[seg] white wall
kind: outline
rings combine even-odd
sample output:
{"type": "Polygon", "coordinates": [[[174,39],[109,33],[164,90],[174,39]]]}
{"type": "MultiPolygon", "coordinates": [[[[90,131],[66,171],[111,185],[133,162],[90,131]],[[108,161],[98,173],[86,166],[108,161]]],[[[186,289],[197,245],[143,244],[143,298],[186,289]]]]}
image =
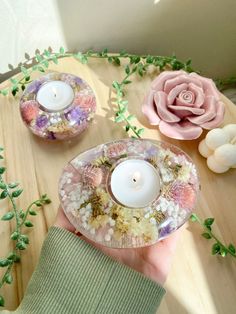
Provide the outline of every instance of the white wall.
{"type": "Polygon", "coordinates": [[[37,48],[42,50],[49,46],[55,49],[62,45],[71,50],[82,50],[90,48],[99,49],[106,47],[113,51],[117,51],[123,48],[131,52],[142,53],[163,54],[167,55],[175,52],[177,56],[182,59],[192,58],[195,68],[202,70],[205,75],[223,77],[236,74],[236,0],[230,0],[123,0],[46,0],[42,1],[26,0],[0,0],[0,73],[5,73],[9,71],[8,64],[15,66],[23,60],[26,52],[32,55],[37,48]]]}

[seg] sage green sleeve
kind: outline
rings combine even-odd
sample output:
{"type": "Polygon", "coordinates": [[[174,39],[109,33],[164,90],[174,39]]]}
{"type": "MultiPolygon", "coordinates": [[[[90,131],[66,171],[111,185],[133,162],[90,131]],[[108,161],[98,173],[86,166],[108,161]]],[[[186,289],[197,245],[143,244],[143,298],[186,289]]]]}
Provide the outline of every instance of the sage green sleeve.
{"type": "MultiPolygon", "coordinates": [[[[91,314],[96,313],[112,313],[132,314],[145,313],[143,314],[155,313],[165,292],[164,289],[153,281],[145,277],[141,274],[121,264],[108,257],[72,233],[60,228],[51,227],[43,245],[39,262],[33,274],[23,299],[19,307],[14,313],[19,314],[36,314],[40,313],[47,314],[72,314],[77,313],[82,314],[87,313],[91,314]]],[[[10,312],[4,311],[1,314],[10,312]]]]}

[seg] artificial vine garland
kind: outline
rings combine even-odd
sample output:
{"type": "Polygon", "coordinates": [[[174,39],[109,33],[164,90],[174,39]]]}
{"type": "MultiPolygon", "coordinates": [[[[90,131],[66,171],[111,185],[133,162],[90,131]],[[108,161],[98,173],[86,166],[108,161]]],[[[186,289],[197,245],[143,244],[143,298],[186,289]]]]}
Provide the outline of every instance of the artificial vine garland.
{"type": "MultiPolygon", "coordinates": [[[[153,66],[160,71],[170,68],[174,70],[178,70],[182,69],[188,72],[193,72],[191,65],[191,60],[183,62],[177,59],[175,55],[168,57],[164,56],[142,55],[129,54],[124,50],[117,54],[110,54],[106,48],[101,52],[96,52],[92,50],[85,52],[71,53],[65,52],[64,48],[60,48],[59,52],[53,52],[48,49],[41,54],[37,53],[34,58],[35,64],[28,68],[21,66],[21,74],[19,78],[12,78],[9,80],[11,84],[9,88],[0,90],[0,94],[6,96],[11,94],[15,97],[20,90],[24,91],[25,87],[31,82],[31,74],[34,72],[45,72],[48,67],[50,62],[58,63],[58,59],[64,57],[74,57],[84,64],[88,62],[89,58],[102,58],[115,65],[120,66],[122,59],[129,60],[125,67],[125,75],[121,82],[113,81],[112,85],[116,92],[115,104],[117,105],[114,119],[116,123],[123,123],[126,133],[132,133],[132,137],[141,138],[142,133],[144,132],[144,128],[137,128],[133,123],[135,116],[128,113],[128,100],[124,99],[126,85],[133,83],[130,79],[132,75],[136,74],[142,77],[146,74],[148,67],[153,66]]],[[[29,242],[28,237],[22,233],[22,227],[33,227],[33,224],[27,219],[29,215],[35,215],[37,214],[33,207],[40,207],[51,202],[45,193],[37,200],[31,203],[25,211],[18,209],[15,200],[22,193],[23,189],[17,189],[18,183],[5,183],[2,176],[6,169],[0,166],[0,188],[2,191],[0,195],[0,199],[9,198],[12,209],[0,218],[7,221],[15,218],[15,229],[10,238],[14,241],[14,247],[13,251],[9,253],[7,257],[0,259],[0,267],[7,268],[0,280],[0,288],[6,283],[11,284],[13,279],[11,273],[14,263],[19,262],[20,258],[19,252],[26,249],[29,242]]],[[[194,222],[198,222],[203,228],[202,236],[206,239],[214,239],[214,243],[212,246],[212,255],[218,254],[224,257],[228,254],[236,258],[236,249],[233,244],[225,245],[216,237],[212,230],[212,226],[214,222],[214,218],[208,218],[203,221],[198,217],[196,213],[192,213],[190,220],[194,222]]],[[[221,90],[226,86],[236,83],[236,78],[232,78],[225,80],[217,80],[216,83],[221,90]]],[[[4,306],[4,298],[0,294],[0,306],[4,306]]],[[[4,159],[1,154],[0,159],[4,159]]],[[[0,147],[0,151],[4,150],[0,147]]]]}

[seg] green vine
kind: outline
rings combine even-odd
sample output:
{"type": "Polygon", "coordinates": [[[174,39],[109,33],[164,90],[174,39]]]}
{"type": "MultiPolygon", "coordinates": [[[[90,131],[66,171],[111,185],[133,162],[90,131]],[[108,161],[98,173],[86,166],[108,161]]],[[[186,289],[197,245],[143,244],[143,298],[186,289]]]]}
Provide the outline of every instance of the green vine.
{"type": "Polygon", "coordinates": [[[217,254],[223,256],[221,257],[225,257],[228,253],[229,254],[234,257],[236,257],[236,249],[234,245],[230,243],[228,246],[224,245],[215,235],[212,231],[212,226],[214,222],[214,218],[208,218],[203,221],[196,215],[198,214],[193,213],[190,218],[191,221],[193,222],[197,222],[202,226],[204,231],[206,231],[202,233],[202,235],[206,240],[213,239],[215,240],[215,242],[212,246],[212,255],[216,255],[217,254]]]}
{"type": "MultiPolygon", "coordinates": [[[[10,239],[14,241],[13,250],[6,255],[6,257],[0,259],[0,267],[5,269],[5,271],[0,279],[0,290],[4,284],[11,284],[13,280],[12,270],[14,263],[20,262],[20,252],[26,249],[29,244],[29,239],[27,235],[23,233],[23,227],[33,227],[33,223],[28,219],[29,215],[33,216],[37,215],[35,208],[40,207],[51,202],[45,193],[38,199],[34,201],[28,206],[26,210],[22,210],[17,206],[16,199],[22,194],[23,190],[19,188],[19,183],[16,182],[8,183],[4,181],[3,175],[7,169],[4,167],[0,167],[0,199],[8,199],[12,208],[0,218],[3,221],[9,221],[15,218],[15,229],[11,234],[10,239]]],[[[4,306],[4,297],[0,294],[0,306],[4,306]]],[[[4,159],[2,155],[0,155],[0,159],[4,159]]],[[[1,153],[4,148],[0,148],[1,153]]]]}

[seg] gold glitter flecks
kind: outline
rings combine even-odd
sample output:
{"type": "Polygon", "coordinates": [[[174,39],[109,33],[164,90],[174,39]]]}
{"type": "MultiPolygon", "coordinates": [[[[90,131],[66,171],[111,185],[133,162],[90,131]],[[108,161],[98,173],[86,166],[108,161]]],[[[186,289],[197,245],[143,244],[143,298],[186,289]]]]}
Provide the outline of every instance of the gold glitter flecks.
{"type": "Polygon", "coordinates": [[[157,170],[158,166],[158,157],[156,156],[154,156],[146,160],[150,163],[150,164],[154,166],[154,168],[156,168],[157,170]]]}
{"type": "Polygon", "coordinates": [[[159,225],[162,221],[164,221],[166,217],[164,213],[160,211],[154,211],[154,213],[150,216],[152,217],[156,220],[159,225]]]}
{"type": "Polygon", "coordinates": [[[110,162],[108,157],[103,157],[102,155],[102,157],[95,159],[92,163],[93,165],[98,167],[103,166],[110,168],[112,167],[112,164],[110,162]]]}
{"type": "Polygon", "coordinates": [[[72,134],[71,129],[71,127],[67,124],[69,123],[65,121],[61,121],[57,123],[48,127],[48,131],[50,132],[57,133],[61,133],[70,135],[72,134]]]}

